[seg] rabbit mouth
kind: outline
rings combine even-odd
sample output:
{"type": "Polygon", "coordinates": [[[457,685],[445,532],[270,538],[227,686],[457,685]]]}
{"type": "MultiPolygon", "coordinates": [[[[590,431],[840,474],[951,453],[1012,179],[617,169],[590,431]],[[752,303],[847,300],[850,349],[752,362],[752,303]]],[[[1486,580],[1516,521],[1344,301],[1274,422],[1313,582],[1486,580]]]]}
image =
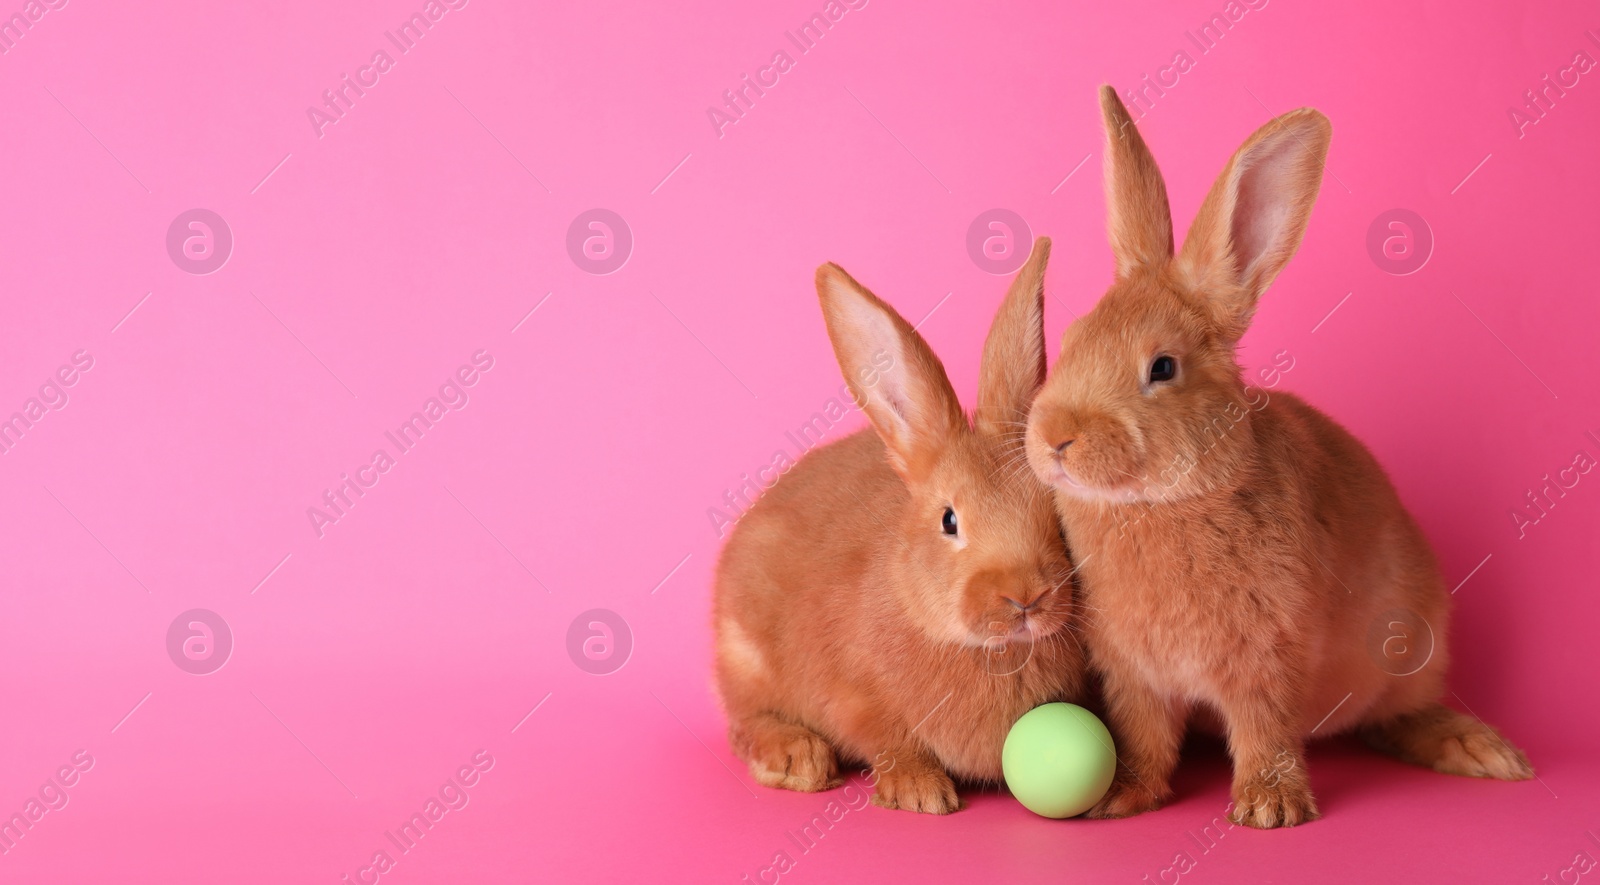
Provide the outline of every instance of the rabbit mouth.
{"type": "Polygon", "coordinates": [[[1007,647],[1013,644],[1030,645],[1051,635],[1061,626],[1055,619],[1036,615],[1023,615],[1008,625],[993,623],[986,635],[982,636],[976,644],[995,653],[1003,653],[1007,647]]]}
{"type": "Polygon", "coordinates": [[[1131,483],[1120,483],[1108,486],[1096,485],[1076,480],[1060,461],[1056,460],[1053,465],[1054,471],[1042,478],[1050,485],[1061,490],[1071,497],[1086,501],[1121,503],[1136,502],[1144,498],[1141,490],[1131,483]]]}
{"type": "Polygon", "coordinates": [[[1065,616],[1052,612],[1043,616],[1033,615],[1027,619],[1027,628],[1031,640],[1035,642],[1049,638],[1065,628],[1067,623],[1065,616]]]}
{"type": "Polygon", "coordinates": [[[1122,482],[1109,485],[1100,485],[1079,479],[1069,471],[1059,454],[1045,446],[1030,452],[1030,459],[1038,479],[1048,486],[1058,489],[1070,497],[1081,500],[1122,503],[1140,500],[1143,496],[1141,487],[1131,482],[1122,482]]]}
{"type": "Polygon", "coordinates": [[[1061,622],[1048,618],[1031,617],[1015,622],[1008,633],[994,632],[979,645],[984,669],[992,676],[1005,677],[1020,673],[1033,662],[1036,651],[1045,647],[1044,641],[1063,627],[1061,622]]]}
{"type": "Polygon", "coordinates": [[[1038,628],[1034,622],[1025,617],[1013,625],[1007,635],[1003,637],[1004,641],[1025,641],[1030,642],[1037,638],[1038,628]]]}

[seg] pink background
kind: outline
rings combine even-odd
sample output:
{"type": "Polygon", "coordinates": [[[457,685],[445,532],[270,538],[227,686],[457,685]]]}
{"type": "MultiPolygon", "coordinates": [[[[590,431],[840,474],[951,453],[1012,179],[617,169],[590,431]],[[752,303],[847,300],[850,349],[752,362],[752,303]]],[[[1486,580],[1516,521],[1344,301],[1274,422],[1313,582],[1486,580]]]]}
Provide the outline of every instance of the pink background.
{"type": "Polygon", "coordinates": [[[1557,881],[1579,851],[1600,858],[1600,772],[1593,755],[1600,474],[1590,474],[1521,539],[1509,513],[1581,449],[1599,458],[1594,245],[1600,232],[1600,74],[1587,74],[1520,136],[1507,111],[1581,50],[1599,58],[1600,12],[1588,4],[1267,3],[1204,55],[1186,37],[1226,3],[932,5],[872,0],[802,56],[784,37],[824,3],[520,4],[474,0],[402,56],[382,36],[422,7],[420,0],[272,6],[176,2],[151,10],[79,0],[46,15],[0,59],[1,179],[0,417],[21,408],[55,369],[86,348],[95,366],[0,461],[1,815],[16,812],[80,748],[97,762],[0,862],[11,882],[353,882],[394,830],[480,749],[497,763],[382,881],[755,881],[780,849],[796,861],[783,881],[1155,881],[1187,851],[1186,881],[1353,881],[1380,867],[1389,881],[1557,881]],[[983,331],[1005,284],[967,256],[967,228],[981,211],[1006,207],[1055,240],[1048,322],[1052,340],[1108,283],[1095,85],[1131,88],[1182,50],[1195,62],[1140,123],[1165,171],[1180,232],[1230,151],[1273,113],[1312,104],[1335,123],[1328,175],[1302,252],[1267,296],[1244,352],[1252,368],[1288,349],[1296,363],[1282,386],[1306,395],[1370,443],[1436,545],[1456,594],[1454,692],[1530,752],[1542,780],[1512,785],[1435,776],[1336,742],[1312,749],[1312,776],[1326,819],[1291,832],[1231,832],[1208,854],[1190,837],[1227,803],[1227,763],[1215,744],[1190,747],[1171,807],[1127,822],[1044,821],[995,792],[950,818],[853,810],[808,854],[785,838],[834,798],[757,788],[728,750],[709,683],[708,592],[719,540],[706,511],[776,452],[840,384],[811,289],[812,268],[834,259],[918,321],[969,403],[983,331]],[[479,348],[496,360],[469,395],[320,539],[305,514],[479,348]],[[595,206],[619,212],[636,237],[630,261],[610,276],[585,273],[566,253],[567,225],[595,206]],[[195,677],[167,657],[167,625],[189,608],[210,608],[230,624],[236,647],[222,670],[195,677]],[[567,625],[590,608],[612,609],[632,626],[633,655],[615,674],[590,676],[568,658],[567,625]],[[230,261],[210,276],[185,273],[164,247],[172,219],[196,206],[220,213],[236,238],[230,261]],[[1437,241],[1423,270],[1395,277],[1368,256],[1367,227],[1395,207],[1421,213],[1437,241]],[[397,63],[320,139],[305,110],[383,47],[397,63]],[[787,47],[796,65],[720,138],[705,109],[787,47]]]}

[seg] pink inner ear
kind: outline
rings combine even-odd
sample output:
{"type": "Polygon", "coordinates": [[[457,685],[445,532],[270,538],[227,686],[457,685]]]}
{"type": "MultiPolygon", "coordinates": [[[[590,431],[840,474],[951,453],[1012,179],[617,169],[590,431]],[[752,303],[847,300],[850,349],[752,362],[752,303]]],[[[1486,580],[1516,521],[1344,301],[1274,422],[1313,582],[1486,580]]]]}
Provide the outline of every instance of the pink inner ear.
{"type": "Polygon", "coordinates": [[[1295,178],[1297,162],[1302,151],[1291,132],[1268,140],[1241,161],[1231,232],[1234,255],[1242,281],[1249,281],[1261,257],[1281,246],[1298,195],[1295,178]]]}
{"type": "Polygon", "coordinates": [[[914,414],[912,403],[902,392],[898,386],[885,383],[880,386],[883,392],[883,398],[887,407],[899,420],[908,435],[913,424],[914,414]]]}
{"type": "Polygon", "coordinates": [[[898,422],[898,429],[903,444],[911,445],[917,428],[919,409],[915,398],[920,391],[914,391],[906,356],[897,337],[889,337],[882,342],[881,350],[892,362],[889,368],[879,371],[876,376],[877,384],[867,392],[868,397],[879,397],[898,422]]]}
{"type": "Polygon", "coordinates": [[[846,355],[867,399],[879,399],[898,421],[897,433],[904,438],[909,438],[915,414],[915,405],[910,399],[911,394],[904,349],[896,326],[890,317],[863,299],[851,298],[844,301],[849,313],[847,320],[852,330],[846,355]],[[886,369],[876,362],[881,356],[890,361],[886,369]]]}

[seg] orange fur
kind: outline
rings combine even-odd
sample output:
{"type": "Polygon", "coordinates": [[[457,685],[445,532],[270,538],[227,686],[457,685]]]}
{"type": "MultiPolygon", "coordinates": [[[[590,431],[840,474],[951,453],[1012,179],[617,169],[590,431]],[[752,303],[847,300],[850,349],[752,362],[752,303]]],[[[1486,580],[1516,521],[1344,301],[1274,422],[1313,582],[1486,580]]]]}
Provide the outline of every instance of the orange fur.
{"type": "Polygon", "coordinates": [[[918,334],[892,309],[832,264],[818,269],[818,292],[841,369],[873,427],[808,454],[745,515],[721,555],[715,587],[716,680],[730,723],[730,742],[760,783],[808,792],[837,785],[839,759],[871,766],[877,805],[944,814],[960,807],[952,779],[998,782],[1002,740],[1018,716],[1043,702],[1078,699],[1084,662],[1073,621],[1075,585],[1048,492],[1029,471],[1020,445],[1027,408],[1045,375],[1042,288],[1049,243],[1041,237],[1002,305],[985,345],[975,422],[969,426],[941,365],[918,334]],[[947,505],[956,513],[958,535],[944,534],[942,521],[947,505]]]}
{"type": "Polygon", "coordinates": [[[1117,278],[1099,304],[1064,333],[1061,356],[1032,407],[1026,446],[1034,471],[1052,486],[1069,543],[1081,566],[1091,662],[1101,675],[1120,756],[1117,780],[1091,816],[1116,817],[1148,810],[1166,800],[1185,725],[1196,711],[1221,719],[1234,762],[1234,818],[1257,828],[1293,825],[1318,816],[1302,757],[1304,739],[1358,727],[1373,745],[1445,772],[1512,779],[1532,777],[1526,758],[1487,725],[1440,705],[1447,654],[1448,595],[1433,554],[1378,463],[1350,433],[1295,396],[1246,388],[1234,349],[1261,295],[1299,246],[1317,193],[1332,127],[1311,108],[1286,113],[1254,133],[1225,166],[1175,257],[1164,181],[1114,90],[1100,92],[1107,138],[1106,183],[1117,278]],[[1406,608],[1428,621],[1434,634],[1433,657],[1409,676],[1393,676],[1368,652],[1367,631],[1383,612],[1406,608]],[[1155,359],[1174,357],[1177,374],[1169,381],[1151,380],[1155,359]]]}

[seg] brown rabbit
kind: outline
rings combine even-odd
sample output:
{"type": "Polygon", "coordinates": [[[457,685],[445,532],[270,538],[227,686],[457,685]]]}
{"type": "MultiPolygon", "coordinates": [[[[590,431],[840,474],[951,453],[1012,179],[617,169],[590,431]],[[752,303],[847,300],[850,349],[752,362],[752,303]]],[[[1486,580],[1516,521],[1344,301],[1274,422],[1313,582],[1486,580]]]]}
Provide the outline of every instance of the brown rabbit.
{"type": "Polygon", "coordinates": [[[1296,397],[1246,388],[1235,351],[1261,296],[1298,247],[1319,188],[1332,127],[1315,109],[1293,110],[1261,128],[1236,152],[1210,191],[1176,257],[1164,179],[1116,93],[1105,86],[1100,95],[1107,137],[1105,176],[1116,280],[1094,309],[1065,332],[1060,358],[1032,407],[1027,434],[1028,457],[1036,473],[1052,486],[1069,544],[1081,567],[1087,645],[1103,685],[1121,759],[1113,788],[1089,816],[1120,817],[1156,808],[1170,795],[1169,783],[1190,711],[1221,720],[1234,763],[1233,814],[1235,821],[1262,828],[1294,825],[1317,817],[1301,750],[1307,737],[1358,728],[1370,743],[1409,761],[1449,773],[1512,780],[1533,776],[1526,758],[1486,724],[1442,706],[1448,598],[1435,557],[1376,460],[1350,433],[1296,397]],[[1370,643],[1373,629],[1405,631],[1416,631],[1409,641],[1370,643]]]}
{"type": "Polygon", "coordinates": [[[984,347],[975,420],[970,426],[939,362],[916,331],[888,306],[832,263],[818,268],[816,284],[830,338],[848,384],[873,426],[808,454],[744,515],[720,557],[715,593],[716,678],[730,724],[730,742],[760,784],[814,792],[839,785],[838,759],[870,764],[879,806],[942,814],[960,807],[952,777],[977,782],[999,782],[1002,742],[1015,719],[1039,704],[1078,697],[1083,669],[1081,646],[1071,633],[1075,593],[1066,549],[1047,493],[1028,470],[1020,444],[1027,409],[1045,376],[1042,283],[1050,242],[1040,238],[999,311],[984,347]]]}

